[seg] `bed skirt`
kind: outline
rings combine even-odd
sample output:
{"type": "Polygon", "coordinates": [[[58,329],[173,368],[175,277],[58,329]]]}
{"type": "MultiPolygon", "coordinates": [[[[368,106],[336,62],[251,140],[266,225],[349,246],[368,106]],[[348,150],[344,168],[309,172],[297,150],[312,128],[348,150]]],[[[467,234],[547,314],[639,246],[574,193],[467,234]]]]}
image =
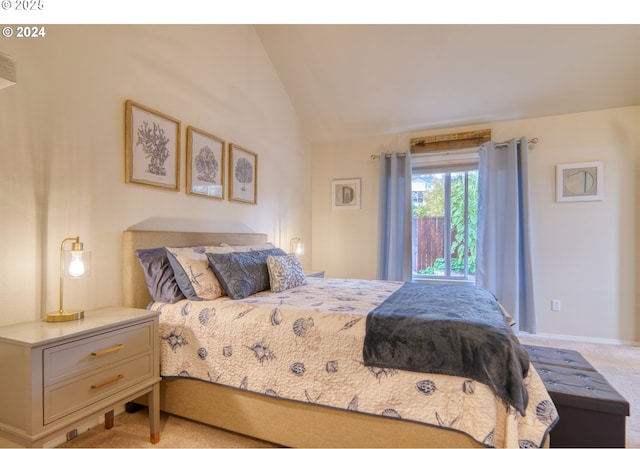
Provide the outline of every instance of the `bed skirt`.
{"type": "MultiPolygon", "coordinates": [[[[194,379],[165,379],[161,383],[161,409],[165,412],[266,441],[289,447],[460,447],[484,447],[467,435],[453,430],[391,418],[365,414],[267,396],[194,379]]],[[[145,404],[144,397],[135,402],[145,404]]]]}

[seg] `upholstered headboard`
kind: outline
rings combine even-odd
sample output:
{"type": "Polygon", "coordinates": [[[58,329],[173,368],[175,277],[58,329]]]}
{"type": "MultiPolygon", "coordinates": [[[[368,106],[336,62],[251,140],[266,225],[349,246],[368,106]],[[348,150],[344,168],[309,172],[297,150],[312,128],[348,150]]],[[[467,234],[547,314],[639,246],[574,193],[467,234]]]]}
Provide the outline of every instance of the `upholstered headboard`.
{"type": "Polygon", "coordinates": [[[122,305],[128,307],[145,308],[152,300],[146,285],[143,272],[134,252],[138,249],[147,249],[168,246],[187,246],[206,245],[213,246],[225,243],[232,245],[247,245],[267,242],[267,235],[256,233],[219,233],[197,232],[165,231],[127,230],[123,232],[123,278],[122,305]]]}

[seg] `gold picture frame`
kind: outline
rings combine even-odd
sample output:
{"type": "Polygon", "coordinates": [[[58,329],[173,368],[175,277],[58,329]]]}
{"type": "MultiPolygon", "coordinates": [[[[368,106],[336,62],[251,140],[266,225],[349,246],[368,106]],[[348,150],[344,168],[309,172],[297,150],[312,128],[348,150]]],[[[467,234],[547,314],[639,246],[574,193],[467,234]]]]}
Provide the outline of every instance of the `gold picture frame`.
{"type": "Polygon", "coordinates": [[[130,100],[126,100],[125,105],[125,183],[136,183],[176,191],[180,190],[179,182],[180,170],[180,121],[170,116],[130,100]]]}
{"type": "Polygon", "coordinates": [[[186,167],[186,194],[201,196],[214,199],[224,199],[225,163],[225,140],[212,134],[191,126],[187,126],[186,167]]]}
{"type": "Polygon", "coordinates": [[[249,204],[257,204],[258,162],[258,155],[252,151],[233,143],[229,143],[229,200],[249,204]]]}

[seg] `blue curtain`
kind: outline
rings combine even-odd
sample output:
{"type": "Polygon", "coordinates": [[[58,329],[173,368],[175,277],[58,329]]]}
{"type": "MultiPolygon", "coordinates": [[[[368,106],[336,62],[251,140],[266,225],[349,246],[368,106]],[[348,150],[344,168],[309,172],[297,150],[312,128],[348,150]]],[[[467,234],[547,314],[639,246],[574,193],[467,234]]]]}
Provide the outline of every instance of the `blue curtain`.
{"type": "Polygon", "coordinates": [[[380,162],[379,219],[379,250],[378,279],[401,281],[407,281],[411,279],[411,169],[410,155],[408,151],[400,156],[396,151],[390,154],[380,153],[380,162]]]}
{"type": "Polygon", "coordinates": [[[517,323],[518,329],[532,333],[536,333],[536,326],[533,281],[528,168],[528,146],[527,139],[523,137],[519,142],[514,138],[505,145],[497,145],[493,142],[488,142],[481,146],[479,151],[478,206],[476,278],[476,284],[487,289],[493,293],[517,323]]]}

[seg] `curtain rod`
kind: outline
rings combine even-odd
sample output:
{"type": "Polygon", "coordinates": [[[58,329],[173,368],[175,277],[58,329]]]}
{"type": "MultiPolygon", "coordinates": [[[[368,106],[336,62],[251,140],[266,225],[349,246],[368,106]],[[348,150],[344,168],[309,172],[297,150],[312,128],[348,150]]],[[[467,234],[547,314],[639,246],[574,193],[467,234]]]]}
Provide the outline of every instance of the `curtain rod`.
{"type": "MultiPolygon", "coordinates": [[[[380,158],[380,155],[378,154],[372,154],[370,157],[371,160],[375,160],[380,158]]],[[[397,156],[400,157],[404,157],[406,156],[406,152],[401,152],[403,153],[397,153],[397,156]]],[[[390,158],[391,156],[392,155],[388,153],[384,153],[386,158],[390,158]]]]}
{"type": "MultiPolygon", "coordinates": [[[[505,141],[501,142],[498,142],[494,144],[497,147],[501,146],[505,146],[509,144],[509,141],[505,141]]],[[[533,138],[527,141],[528,144],[534,144],[538,143],[539,139],[536,137],[533,138]]]]}
{"type": "MultiPolygon", "coordinates": [[[[528,144],[535,144],[539,142],[539,138],[535,137],[527,141],[528,144]]],[[[504,141],[502,142],[498,142],[494,144],[497,147],[505,146],[509,144],[509,141],[504,141]]],[[[437,153],[452,152],[457,152],[467,150],[471,150],[467,148],[468,149],[450,150],[444,150],[437,153]]],[[[380,158],[380,154],[372,154],[370,157],[371,160],[375,160],[380,158]]],[[[401,153],[397,153],[398,157],[406,157],[406,151],[401,153]]],[[[390,158],[392,154],[384,153],[386,158],[390,158]]],[[[476,151],[474,148],[471,152],[476,151]]]]}

